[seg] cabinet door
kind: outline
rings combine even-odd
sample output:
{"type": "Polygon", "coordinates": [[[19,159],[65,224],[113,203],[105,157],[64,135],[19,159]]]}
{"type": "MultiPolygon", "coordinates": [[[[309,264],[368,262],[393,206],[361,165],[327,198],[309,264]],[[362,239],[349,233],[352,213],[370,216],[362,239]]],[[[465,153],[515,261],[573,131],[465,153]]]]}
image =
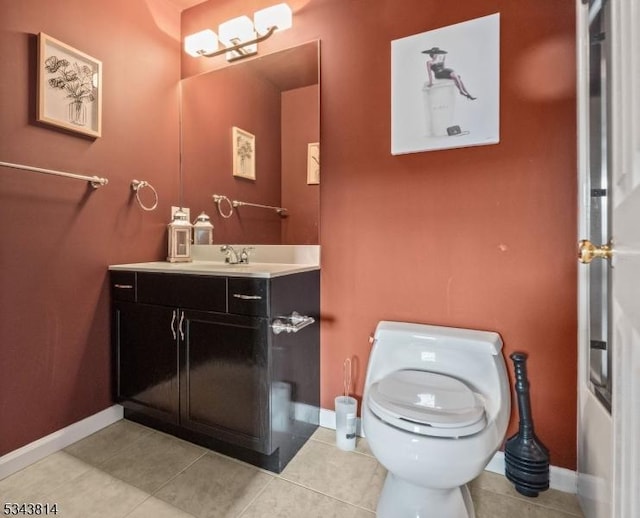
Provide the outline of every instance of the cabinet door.
{"type": "Polygon", "coordinates": [[[213,436],[225,441],[265,453],[271,453],[268,423],[268,407],[269,403],[267,382],[268,354],[268,319],[262,318],[184,310],[184,341],[181,348],[181,426],[213,436]]]}
{"type": "Polygon", "coordinates": [[[166,421],[177,423],[179,403],[178,386],[178,343],[174,336],[177,331],[178,321],[178,311],[168,307],[120,302],[114,304],[113,319],[113,335],[116,373],[115,382],[116,399],[126,407],[166,421]]]}

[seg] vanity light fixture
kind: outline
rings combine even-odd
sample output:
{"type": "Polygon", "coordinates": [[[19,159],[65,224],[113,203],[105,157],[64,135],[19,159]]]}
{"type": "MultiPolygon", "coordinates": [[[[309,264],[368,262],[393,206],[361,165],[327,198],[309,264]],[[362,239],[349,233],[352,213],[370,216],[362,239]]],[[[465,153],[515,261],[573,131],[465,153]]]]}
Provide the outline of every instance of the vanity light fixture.
{"type": "Polygon", "coordinates": [[[185,37],[184,44],[184,49],[186,53],[194,57],[213,57],[226,53],[226,60],[232,61],[256,54],[258,43],[267,39],[275,32],[285,30],[292,26],[292,10],[285,2],[254,12],[253,22],[248,16],[238,17],[227,21],[219,25],[217,34],[209,28],[185,37]],[[221,42],[223,47],[219,48],[221,42]]]}

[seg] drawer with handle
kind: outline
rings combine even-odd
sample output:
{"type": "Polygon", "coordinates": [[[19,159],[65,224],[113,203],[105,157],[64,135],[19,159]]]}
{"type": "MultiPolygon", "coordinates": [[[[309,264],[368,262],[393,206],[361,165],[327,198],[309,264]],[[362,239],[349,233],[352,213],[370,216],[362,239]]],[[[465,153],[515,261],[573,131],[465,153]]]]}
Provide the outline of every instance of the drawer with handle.
{"type": "Polygon", "coordinates": [[[226,277],[161,273],[137,272],[137,301],[141,303],[153,304],[217,312],[226,312],[226,277]]]}
{"type": "Polygon", "coordinates": [[[136,278],[136,272],[126,271],[112,271],[110,274],[110,284],[112,300],[116,301],[135,302],[137,301],[136,278]]]}
{"type": "Polygon", "coordinates": [[[266,279],[244,278],[236,278],[230,277],[228,280],[228,309],[229,313],[256,316],[266,316],[268,312],[268,282],[266,279]]]}

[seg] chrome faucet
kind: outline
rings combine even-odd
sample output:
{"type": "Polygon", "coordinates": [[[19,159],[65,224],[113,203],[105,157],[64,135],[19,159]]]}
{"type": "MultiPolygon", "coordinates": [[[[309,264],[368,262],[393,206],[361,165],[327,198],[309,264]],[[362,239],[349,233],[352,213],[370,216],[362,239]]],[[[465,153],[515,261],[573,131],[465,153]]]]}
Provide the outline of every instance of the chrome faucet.
{"type": "Polygon", "coordinates": [[[226,253],[225,262],[229,264],[248,264],[249,262],[250,251],[252,251],[255,247],[244,247],[239,254],[231,245],[223,245],[220,247],[220,251],[226,253]]]}
{"type": "Polygon", "coordinates": [[[240,261],[238,254],[235,250],[231,245],[223,245],[220,247],[220,251],[226,253],[225,262],[229,264],[238,264],[240,261]]]}

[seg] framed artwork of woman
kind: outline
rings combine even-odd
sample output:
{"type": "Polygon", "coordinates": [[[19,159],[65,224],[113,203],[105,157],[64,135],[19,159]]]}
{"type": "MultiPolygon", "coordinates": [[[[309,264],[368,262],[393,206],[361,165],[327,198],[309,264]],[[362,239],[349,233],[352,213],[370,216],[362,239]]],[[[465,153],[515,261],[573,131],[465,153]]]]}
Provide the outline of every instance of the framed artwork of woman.
{"type": "Polygon", "coordinates": [[[391,41],[391,110],[392,114],[391,151],[393,155],[442,149],[494,144],[499,142],[499,13],[391,41]]]}

